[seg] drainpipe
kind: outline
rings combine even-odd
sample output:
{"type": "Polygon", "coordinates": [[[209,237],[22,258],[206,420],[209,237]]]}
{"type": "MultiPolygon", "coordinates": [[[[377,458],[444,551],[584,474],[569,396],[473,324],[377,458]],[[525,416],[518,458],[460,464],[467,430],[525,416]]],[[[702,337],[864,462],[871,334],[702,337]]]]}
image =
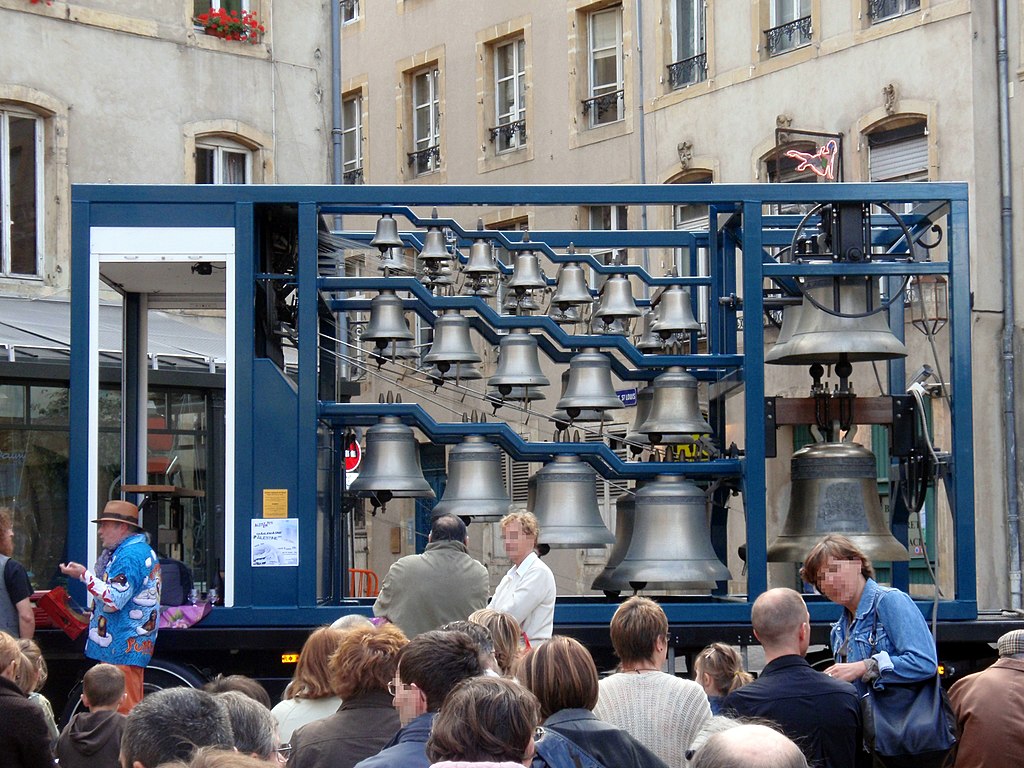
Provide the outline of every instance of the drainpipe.
{"type": "MultiPolygon", "coordinates": [[[[644,28],[643,23],[642,0],[636,0],[636,50],[638,61],[638,90],[639,154],[639,183],[647,184],[646,173],[645,108],[644,60],[642,36],[644,28]]],[[[648,227],[648,210],[645,203],[641,208],[641,229],[646,231],[648,227]]],[[[650,270],[649,248],[645,247],[642,252],[642,266],[649,274],[650,270]]],[[[643,298],[649,298],[649,287],[645,281],[643,285],[643,298]]]]}
{"type": "MultiPolygon", "coordinates": [[[[342,75],[341,52],[342,45],[341,30],[341,0],[331,0],[331,56],[332,120],[331,138],[332,146],[332,184],[337,185],[343,184],[342,119],[342,75]]],[[[346,382],[350,376],[350,368],[347,358],[350,350],[344,344],[348,338],[348,326],[346,313],[338,313],[336,331],[342,343],[338,360],[338,379],[346,382]]],[[[342,216],[334,215],[334,230],[339,230],[343,227],[342,216]]],[[[345,275],[344,265],[338,264],[336,268],[338,275],[345,275]]]]}
{"type": "Polygon", "coordinates": [[[1022,604],[1020,522],[1015,419],[1015,370],[1014,366],[1015,322],[1013,244],[1012,179],[1011,149],[1009,125],[1009,95],[1007,21],[1007,0],[997,0],[997,64],[1000,179],[1001,241],[1004,317],[1002,335],[1002,351],[1004,386],[1004,429],[1009,573],[1011,605],[1012,610],[1021,610],[1022,604]]]}

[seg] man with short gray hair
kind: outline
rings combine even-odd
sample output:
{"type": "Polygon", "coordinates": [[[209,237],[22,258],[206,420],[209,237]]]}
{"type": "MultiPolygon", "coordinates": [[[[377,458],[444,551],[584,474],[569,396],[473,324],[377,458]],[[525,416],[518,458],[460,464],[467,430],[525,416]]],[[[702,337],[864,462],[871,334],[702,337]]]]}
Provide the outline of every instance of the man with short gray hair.
{"type": "Polygon", "coordinates": [[[1024,749],[1024,729],[1021,724],[1024,719],[1024,628],[1004,633],[997,642],[999,659],[987,669],[961,679],[950,688],[949,696],[961,733],[956,760],[956,768],[1007,768],[1019,766],[1024,749]]]}
{"type": "Polygon", "coordinates": [[[766,665],[757,680],[728,694],[723,703],[723,715],[763,718],[777,724],[782,732],[800,746],[808,762],[821,768],[854,768],[861,752],[861,726],[857,692],[852,684],[831,678],[811,667],[805,659],[810,637],[809,614],[802,596],[791,588],[770,589],[758,597],[752,608],[751,619],[754,633],[764,649],[766,665]]]}
{"type": "Polygon", "coordinates": [[[184,687],[177,687],[161,690],[149,695],[131,711],[125,722],[121,743],[120,761],[122,768],[156,768],[163,763],[177,760],[188,762],[199,747],[210,746],[232,750],[234,741],[227,708],[212,695],[201,690],[184,687]]]}
{"type": "Polygon", "coordinates": [[[784,735],[764,725],[756,724],[742,724],[713,735],[697,752],[691,765],[695,768],[808,768],[808,762],[798,746],[784,735]]]}

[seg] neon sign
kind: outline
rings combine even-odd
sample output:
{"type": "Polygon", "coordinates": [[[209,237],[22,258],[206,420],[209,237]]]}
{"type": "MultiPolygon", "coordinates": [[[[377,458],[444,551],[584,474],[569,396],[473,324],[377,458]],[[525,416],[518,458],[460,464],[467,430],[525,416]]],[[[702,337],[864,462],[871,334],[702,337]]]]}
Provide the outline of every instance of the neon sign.
{"type": "Polygon", "coordinates": [[[816,152],[810,153],[792,149],[785,152],[785,156],[801,161],[795,170],[800,173],[808,169],[817,176],[831,180],[835,180],[835,167],[838,154],[838,145],[835,139],[831,139],[818,148],[816,152]]]}

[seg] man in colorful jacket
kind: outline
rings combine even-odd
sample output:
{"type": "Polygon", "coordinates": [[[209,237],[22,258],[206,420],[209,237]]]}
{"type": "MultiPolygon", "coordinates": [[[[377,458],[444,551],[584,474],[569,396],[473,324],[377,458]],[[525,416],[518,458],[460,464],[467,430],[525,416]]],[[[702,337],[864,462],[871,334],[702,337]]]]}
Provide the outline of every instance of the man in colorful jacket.
{"type": "Polygon", "coordinates": [[[160,600],[160,568],[157,555],[149,545],[140,525],[138,507],[130,502],[114,500],[107,502],[102,514],[95,521],[103,549],[93,572],[76,562],[61,564],[60,569],[65,575],[83,581],[94,602],[85,654],[96,661],[114,664],[124,672],[126,680],[126,696],[118,710],[126,715],[143,697],[143,672],[152,657],[157,635],[160,600]]]}

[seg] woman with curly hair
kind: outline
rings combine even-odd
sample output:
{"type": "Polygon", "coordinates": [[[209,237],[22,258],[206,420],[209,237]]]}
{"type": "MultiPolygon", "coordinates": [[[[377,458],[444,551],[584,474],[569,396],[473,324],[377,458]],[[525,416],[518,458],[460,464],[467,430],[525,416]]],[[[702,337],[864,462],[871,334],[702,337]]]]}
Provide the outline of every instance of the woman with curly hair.
{"type": "Polygon", "coordinates": [[[378,627],[374,626],[352,629],[346,633],[328,663],[333,690],[341,697],[343,703],[335,714],[308,724],[294,731],[291,737],[292,754],[289,763],[290,768],[310,768],[329,765],[333,768],[352,768],[356,763],[381,751],[400,728],[399,716],[387,687],[395,677],[399,652],[409,641],[397,626],[389,623],[378,627]]]}
{"type": "Polygon", "coordinates": [[[499,667],[502,676],[509,678],[512,674],[512,668],[521,655],[528,647],[525,642],[525,637],[518,622],[511,614],[497,611],[490,608],[484,608],[473,612],[469,617],[469,621],[485,627],[490,633],[494,650],[494,655],[499,667]]]}

